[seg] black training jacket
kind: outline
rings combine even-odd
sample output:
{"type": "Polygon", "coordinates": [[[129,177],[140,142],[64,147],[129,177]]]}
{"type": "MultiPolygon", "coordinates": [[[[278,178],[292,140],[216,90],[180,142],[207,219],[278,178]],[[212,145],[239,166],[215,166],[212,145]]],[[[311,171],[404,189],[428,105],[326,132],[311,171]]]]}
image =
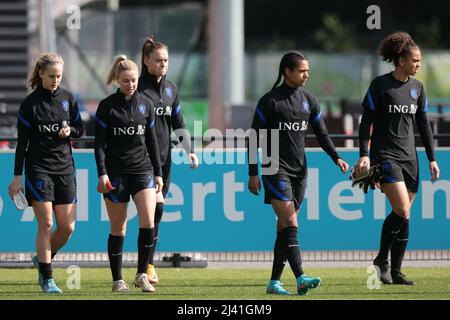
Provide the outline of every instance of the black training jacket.
{"type": "Polygon", "coordinates": [[[104,175],[110,173],[153,174],[156,176],[161,176],[161,165],[158,145],[156,140],[154,111],[152,102],[143,96],[136,92],[130,100],[126,100],[125,96],[118,88],[117,92],[100,101],[96,114],[95,137],[95,154],[98,176],[104,175]]]}
{"type": "Polygon", "coordinates": [[[139,78],[138,87],[139,92],[152,101],[155,109],[156,122],[155,126],[161,158],[160,159],[162,164],[170,164],[171,158],[171,138],[170,140],[171,130],[184,129],[181,135],[186,152],[192,153],[193,151],[185,126],[182,115],[181,110],[177,87],[164,76],[159,83],[156,81],[156,77],[147,73],[139,78]]]}
{"type": "Polygon", "coordinates": [[[53,93],[39,85],[35,90],[28,95],[22,103],[19,110],[17,126],[18,132],[18,141],[15,156],[15,160],[14,175],[22,175],[24,163],[27,171],[51,174],[69,174],[74,172],[74,165],[70,141],[70,138],[77,138],[83,135],[83,127],[77,103],[71,93],[60,87],[57,88],[53,93]],[[59,138],[58,133],[63,126],[71,126],[71,132],[70,137],[64,138],[59,138]]]}
{"type": "Polygon", "coordinates": [[[411,77],[405,82],[398,81],[391,72],[373,79],[362,104],[364,109],[359,129],[360,151],[360,156],[369,156],[368,143],[371,138],[370,158],[374,159],[411,160],[416,159],[416,153],[413,126],[415,120],[419,132],[424,144],[427,156],[429,161],[435,161],[433,142],[433,136],[427,116],[428,105],[425,91],[421,82],[411,77]],[[370,138],[370,128],[372,124],[373,130],[370,138]]]}
{"type": "MultiPolygon", "coordinates": [[[[296,177],[306,177],[307,167],[305,152],[305,141],[307,130],[310,123],[320,145],[327,154],[332,158],[335,163],[340,158],[336,151],[333,143],[329,137],[322,115],[318,101],[312,94],[299,87],[293,88],[284,83],[266,94],[260,99],[256,108],[252,124],[252,129],[254,129],[258,136],[261,129],[268,129],[268,150],[271,150],[273,142],[270,138],[270,130],[278,130],[279,136],[279,158],[271,161],[278,161],[279,168],[278,173],[296,177]]],[[[257,164],[249,164],[249,175],[253,176],[258,174],[258,168],[257,164]]],[[[269,164],[263,164],[263,167],[269,167],[269,164]]],[[[249,149],[249,153],[257,151],[249,149]]],[[[270,152],[262,152],[266,154],[270,155],[270,152]]]]}

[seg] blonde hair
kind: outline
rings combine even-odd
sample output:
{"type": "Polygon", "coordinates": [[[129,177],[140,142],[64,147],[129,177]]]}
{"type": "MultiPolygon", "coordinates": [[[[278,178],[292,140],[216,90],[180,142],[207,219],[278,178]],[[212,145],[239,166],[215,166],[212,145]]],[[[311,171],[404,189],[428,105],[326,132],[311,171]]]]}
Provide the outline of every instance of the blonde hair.
{"type": "Polygon", "coordinates": [[[32,73],[28,82],[29,86],[33,89],[42,84],[42,80],[39,74],[40,71],[45,71],[47,67],[47,66],[52,65],[59,63],[62,65],[64,64],[62,57],[55,53],[43,53],[39,58],[36,63],[32,73]]]}
{"type": "Polygon", "coordinates": [[[122,71],[131,70],[135,70],[139,73],[138,67],[134,61],[127,59],[128,58],[124,55],[120,55],[115,58],[115,59],[108,74],[106,84],[109,85],[115,82],[117,82],[117,80],[119,76],[122,71]]]}

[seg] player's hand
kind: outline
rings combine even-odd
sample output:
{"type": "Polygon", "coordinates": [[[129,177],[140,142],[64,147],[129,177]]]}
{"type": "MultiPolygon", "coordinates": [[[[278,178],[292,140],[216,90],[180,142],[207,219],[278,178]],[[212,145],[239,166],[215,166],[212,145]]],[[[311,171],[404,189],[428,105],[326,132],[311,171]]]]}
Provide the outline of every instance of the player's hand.
{"type": "Polygon", "coordinates": [[[258,196],[261,189],[261,184],[258,176],[250,176],[249,178],[248,187],[249,191],[254,194],[258,196]]]}
{"type": "Polygon", "coordinates": [[[337,160],[337,165],[340,169],[342,173],[346,173],[349,168],[349,166],[344,160],[340,159],[337,160]]]}
{"type": "Polygon", "coordinates": [[[70,126],[66,127],[63,127],[58,133],[58,134],[60,138],[66,138],[70,136],[71,131],[70,126]]]}
{"type": "Polygon", "coordinates": [[[156,183],[156,193],[162,192],[163,188],[163,180],[161,176],[157,176],[155,177],[156,183]]]}
{"type": "Polygon", "coordinates": [[[115,189],[112,185],[109,179],[108,175],[103,175],[98,178],[98,182],[97,191],[100,193],[108,193],[114,189],[115,189]]]}
{"type": "Polygon", "coordinates": [[[198,157],[193,153],[189,153],[189,156],[188,154],[191,169],[194,169],[198,167],[199,163],[198,157]]]}
{"type": "Polygon", "coordinates": [[[368,169],[369,167],[370,169],[370,161],[369,157],[365,156],[361,157],[360,158],[357,162],[355,166],[355,173],[359,175],[364,167],[368,169]]]}
{"type": "Polygon", "coordinates": [[[439,177],[440,173],[440,171],[436,161],[432,161],[431,163],[430,161],[429,168],[430,166],[431,180],[432,182],[436,181],[439,177]]]}
{"type": "Polygon", "coordinates": [[[9,186],[8,191],[8,193],[11,199],[20,191],[23,191],[22,176],[20,175],[15,175],[13,179],[9,186]]]}

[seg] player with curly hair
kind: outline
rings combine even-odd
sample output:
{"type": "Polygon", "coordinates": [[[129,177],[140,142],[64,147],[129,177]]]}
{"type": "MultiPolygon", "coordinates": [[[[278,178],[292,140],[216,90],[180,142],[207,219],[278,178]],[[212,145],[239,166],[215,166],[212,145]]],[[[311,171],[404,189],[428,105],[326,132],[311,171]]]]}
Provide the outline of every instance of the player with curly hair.
{"type": "Polygon", "coordinates": [[[373,263],[379,268],[379,279],[386,284],[414,285],[413,281],[408,280],[405,275],[401,273],[401,267],[409,236],[409,224],[410,210],[419,186],[419,169],[414,136],[413,125],[415,121],[426,150],[432,182],[439,178],[439,170],[434,153],[432,131],[427,117],[428,103],[423,83],[411,77],[416,74],[421,66],[421,50],[408,33],[402,32],[396,32],[389,35],[382,40],[379,49],[379,53],[383,60],[394,64],[394,71],[377,77],[372,81],[362,104],[364,109],[359,129],[360,157],[355,167],[356,174],[374,164],[382,167],[381,189],[386,195],[392,207],[392,211],[385,220],[381,232],[381,239],[379,252],[373,263]],[[391,269],[389,273],[388,256],[391,252],[391,269]],[[368,145],[371,138],[370,157],[368,145]],[[370,130],[371,125],[373,131],[370,137],[370,130]]]}

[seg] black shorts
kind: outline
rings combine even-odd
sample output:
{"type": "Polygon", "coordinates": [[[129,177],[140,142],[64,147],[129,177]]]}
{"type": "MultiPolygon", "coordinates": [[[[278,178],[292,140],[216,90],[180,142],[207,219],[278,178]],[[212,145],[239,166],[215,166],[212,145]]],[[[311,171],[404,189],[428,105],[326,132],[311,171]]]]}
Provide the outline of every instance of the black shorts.
{"type": "Polygon", "coordinates": [[[77,204],[76,191],[76,181],[74,173],[61,175],[57,174],[51,174],[32,172],[26,172],[25,179],[26,184],[25,189],[25,193],[28,202],[31,206],[32,200],[43,202],[51,202],[55,205],[66,204],[77,204]]]}
{"type": "Polygon", "coordinates": [[[108,193],[102,195],[108,199],[115,203],[122,203],[130,201],[130,196],[133,197],[137,193],[142,190],[151,188],[155,188],[155,180],[153,175],[143,174],[120,174],[108,173],[109,179],[112,185],[115,189],[108,193]]]}
{"type": "Polygon", "coordinates": [[[264,202],[267,204],[271,204],[271,199],[279,200],[284,201],[293,201],[296,209],[300,208],[305,195],[306,185],[306,177],[301,178],[293,177],[285,175],[273,175],[269,176],[262,176],[263,183],[265,191],[265,197],[264,202]]]}
{"type": "Polygon", "coordinates": [[[162,194],[163,192],[163,196],[165,199],[169,191],[171,179],[171,163],[170,163],[166,165],[162,165],[162,171],[163,187],[162,194]]]}
{"type": "Polygon", "coordinates": [[[383,176],[380,182],[383,183],[393,183],[401,181],[404,181],[407,189],[410,192],[417,193],[419,185],[419,172],[418,161],[416,160],[397,161],[399,160],[386,160],[382,162],[383,166],[383,176]]]}

